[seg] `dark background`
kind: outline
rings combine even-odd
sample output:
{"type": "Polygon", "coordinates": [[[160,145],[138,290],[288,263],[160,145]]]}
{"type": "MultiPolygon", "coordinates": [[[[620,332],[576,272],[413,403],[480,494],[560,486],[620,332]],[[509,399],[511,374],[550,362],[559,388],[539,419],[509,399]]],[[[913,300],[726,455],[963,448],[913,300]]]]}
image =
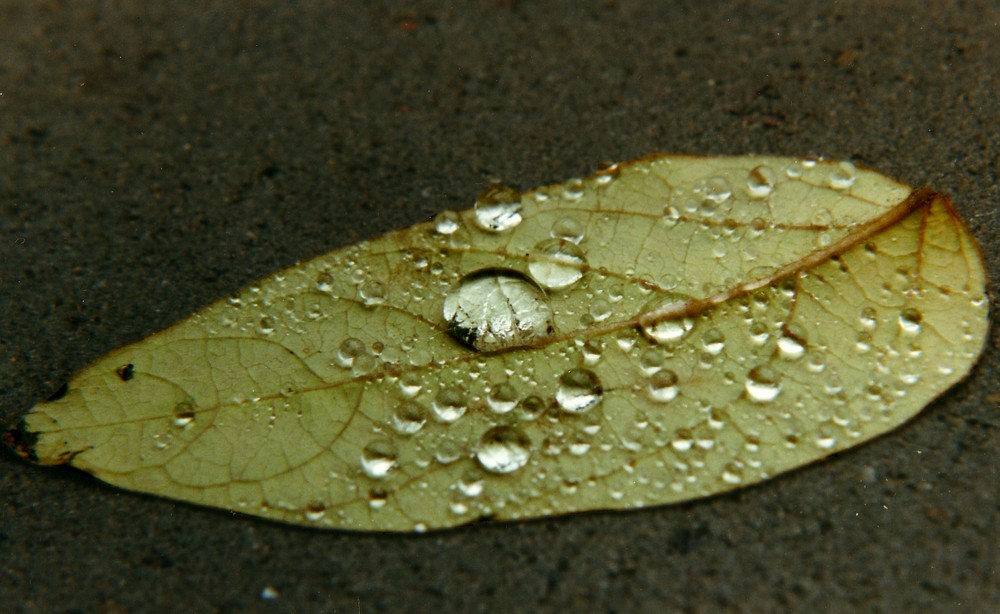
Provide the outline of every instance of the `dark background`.
{"type": "MultiPolygon", "coordinates": [[[[255,2],[254,9],[227,2],[0,2],[0,421],[14,418],[101,354],[161,329],[259,277],[343,245],[466,206],[492,177],[526,189],[590,172],[602,161],[626,160],[654,152],[812,154],[854,159],[908,182],[950,193],[984,249],[989,271],[1000,271],[1000,96],[1000,7],[990,2],[637,2],[319,3],[255,2]]],[[[352,612],[549,610],[602,612],[755,610],[900,611],[986,610],[1000,602],[998,539],[1000,452],[997,327],[974,374],[909,424],[876,442],[754,488],[686,505],[473,528],[416,536],[380,536],[299,529],[114,490],[81,476],[32,466],[0,453],[0,612],[280,611],[352,612]]]]}

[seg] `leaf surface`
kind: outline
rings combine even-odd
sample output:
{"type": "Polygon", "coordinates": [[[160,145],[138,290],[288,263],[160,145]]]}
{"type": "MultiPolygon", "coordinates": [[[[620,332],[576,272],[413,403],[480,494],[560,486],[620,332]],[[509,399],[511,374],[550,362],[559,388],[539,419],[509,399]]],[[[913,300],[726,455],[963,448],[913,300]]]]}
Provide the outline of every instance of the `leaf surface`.
{"type": "Polygon", "coordinates": [[[946,197],[845,163],[770,157],[654,156],[606,169],[595,176],[520,194],[507,188],[490,189],[471,209],[337,251],[278,273],[154,336],[111,353],[78,373],[62,394],[36,406],[3,436],[22,455],[43,464],[70,464],[116,486],[288,522],[355,530],[416,531],[448,527],[483,519],[528,518],[586,510],[631,508],[688,500],[752,484],[866,441],[905,422],[968,373],[984,345],[988,306],[979,249],[946,197]]]}

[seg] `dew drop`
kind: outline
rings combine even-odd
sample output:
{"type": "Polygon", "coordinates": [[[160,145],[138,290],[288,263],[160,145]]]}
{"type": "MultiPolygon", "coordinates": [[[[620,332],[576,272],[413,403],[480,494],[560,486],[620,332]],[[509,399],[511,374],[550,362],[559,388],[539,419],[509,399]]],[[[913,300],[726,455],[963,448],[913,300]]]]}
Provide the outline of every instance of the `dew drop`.
{"type": "Polygon", "coordinates": [[[725,343],[725,336],[719,329],[713,327],[707,331],[702,337],[702,346],[705,351],[714,356],[719,354],[724,349],[725,343]]]}
{"type": "Polygon", "coordinates": [[[476,201],[474,207],[474,218],[477,226],[485,231],[497,233],[508,231],[516,227],[522,221],[521,210],[521,194],[512,188],[501,186],[492,186],[482,193],[476,201]]]}
{"type": "Polygon", "coordinates": [[[569,241],[575,244],[579,244],[584,239],[584,227],[579,221],[572,217],[567,216],[561,218],[554,223],[550,231],[550,235],[554,238],[569,241]]]}
{"type": "Polygon", "coordinates": [[[875,309],[869,306],[862,309],[860,316],[860,323],[863,328],[867,330],[874,330],[877,325],[877,313],[875,309]]]}
{"type": "Polygon", "coordinates": [[[395,431],[402,435],[412,435],[420,431],[426,421],[425,413],[423,408],[419,403],[412,401],[404,401],[398,405],[392,416],[392,425],[395,431]]]}
{"type": "Polygon", "coordinates": [[[679,391],[677,386],[678,378],[676,374],[670,370],[662,370],[654,375],[650,380],[648,386],[649,397],[653,400],[659,402],[667,402],[671,401],[677,397],[679,391]]]}
{"type": "Polygon", "coordinates": [[[177,404],[174,408],[173,413],[172,424],[177,427],[186,429],[192,425],[195,419],[195,413],[193,403],[186,401],[184,401],[177,404]]]}
{"type": "Polygon", "coordinates": [[[367,353],[367,349],[364,343],[359,339],[352,337],[343,340],[338,349],[335,359],[336,364],[341,367],[350,368],[358,357],[367,353]]]}
{"type": "Polygon", "coordinates": [[[755,345],[760,346],[767,342],[770,336],[769,330],[766,324],[760,321],[755,321],[749,326],[749,331],[751,342],[755,345]]]}
{"type": "Polygon", "coordinates": [[[776,182],[776,175],[773,169],[764,165],[760,165],[751,170],[747,182],[749,194],[752,199],[760,199],[765,198],[771,194],[776,182]]]}
{"type": "Polygon", "coordinates": [[[471,469],[462,475],[457,485],[459,490],[464,496],[472,498],[477,497],[482,494],[484,487],[484,475],[479,469],[471,469]]]}
{"type": "Polygon", "coordinates": [[[456,232],[461,227],[461,220],[458,214],[453,211],[447,210],[439,213],[434,219],[434,227],[436,232],[443,235],[450,235],[456,232]]]}
{"type": "Polygon", "coordinates": [[[727,180],[722,177],[716,176],[707,180],[705,184],[703,193],[706,200],[710,201],[716,205],[720,204],[728,200],[732,194],[732,190],[727,180]]]}
{"type": "Polygon", "coordinates": [[[565,188],[563,191],[563,197],[572,201],[580,200],[584,194],[585,188],[583,180],[579,178],[571,178],[565,182],[565,188]]]}
{"type": "Polygon", "coordinates": [[[396,448],[390,440],[385,438],[380,438],[371,441],[363,448],[361,456],[361,466],[364,472],[368,477],[376,479],[384,478],[396,467],[398,456],[396,448]]]}
{"type": "Polygon", "coordinates": [[[602,322],[611,316],[612,312],[612,307],[609,301],[603,298],[597,298],[590,302],[589,309],[589,313],[595,322],[602,322]]]}
{"type": "Polygon", "coordinates": [[[444,301],[444,317],[451,335],[465,345],[479,351],[490,351],[526,345],[553,332],[552,311],[541,288],[517,271],[503,269],[485,269],[466,276],[449,292],[444,301]]]}
{"type": "Polygon", "coordinates": [[[270,335],[274,333],[275,327],[274,320],[269,316],[262,316],[258,322],[258,326],[257,331],[264,335],[270,335]]]}
{"type": "Polygon", "coordinates": [[[653,347],[644,351],[639,358],[639,367],[642,373],[647,376],[653,375],[663,367],[666,360],[666,356],[661,348],[653,347]]]}
{"type": "Polygon", "coordinates": [[[491,389],[487,398],[487,403],[489,407],[493,412],[501,414],[509,412],[517,406],[518,400],[518,393],[516,388],[508,382],[504,382],[494,385],[491,389]]]}
{"type": "Polygon", "coordinates": [[[319,291],[324,292],[329,292],[333,290],[334,280],[333,276],[328,272],[323,271],[316,275],[316,286],[319,291]]]}
{"type": "Polygon", "coordinates": [[[540,285],[551,290],[557,290],[566,288],[572,285],[582,278],[587,262],[583,252],[575,243],[560,239],[548,239],[537,243],[531,253],[532,260],[528,266],[529,272],[540,285]]]}
{"type": "Polygon", "coordinates": [[[368,493],[367,498],[369,507],[373,510],[378,510],[383,508],[386,504],[388,500],[388,493],[381,489],[371,489],[368,493]]]}
{"type": "Polygon", "coordinates": [[[525,433],[519,428],[507,426],[497,426],[490,429],[483,434],[476,449],[476,458],[482,468],[492,473],[503,474],[511,473],[525,466],[529,462],[531,442],[525,433]]]}
{"type": "MultiPolygon", "coordinates": [[[[646,336],[657,343],[666,344],[674,344],[681,340],[692,330],[694,323],[690,318],[684,317],[680,318],[675,317],[661,320],[653,324],[642,325],[641,329],[646,336]]],[[[692,300],[690,297],[673,293],[666,293],[652,300],[643,307],[643,312],[647,313],[657,310],[669,310],[682,307],[687,301],[692,300]]]]}
{"type": "Polygon", "coordinates": [[[845,190],[854,185],[857,179],[857,168],[850,162],[844,161],[837,164],[831,171],[828,180],[829,186],[836,190],[845,190]]]}
{"type": "Polygon", "coordinates": [[[794,179],[802,176],[803,166],[801,162],[797,161],[793,161],[785,170],[787,176],[794,179]]]}
{"type": "Polygon", "coordinates": [[[539,397],[535,395],[531,395],[522,400],[519,404],[519,414],[521,419],[528,421],[536,420],[544,411],[546,407],[545,402],[539,397]]]}
{"type": "Polygon", "coordinates": [[[461,418],[467,410],[465,394],[461,389],[455,386],[446,386],[441,389],[432,402],[432,407],[435,417],[442,422],[449,423],[454,422],[461,418]]]}
{"type": "MultiPolygon", "coordinates": [[[[403,395],[409,398],[415,397],[422,390],[422,379],[418,373],[414,371],[404,373],[399,379],[398,384],[400,390],[403,395]]],[[[404,351],[410,352],[404,346],[404,351]]]]}
{"type": "Polygon", "coordinates": [[[805,352],[805,348],[801,340],[801,338],[785,330],[779,338],[777,343],[780,356],[787,360],[796,360],[802,357],[805,352]]]}
{"type": "Polygon", "coordinates": [[[556,393],[556,401],[562,410],[571,413],[582,413],[592,408],[601,402],[603,395],[601,384],[596,374],[587,369],[577,368],[565,372],[559,379],[559,386],[556,393]]]}
{"type": "Polygon", "coordinates": [[[765,403],[774,400],[779,394],[781,390],[780,377],[779,373],[769,366],[764,365],[753,368],[749,373],[745,385],[746,392],[752,401],[760,403],[765,403]]]}
{"type": "Polygon", "coordinates": [[[906,308],[900,313],[899,320],[899,325],[902,332],[908,335],[917,335],[921,329],[921,324],[923,317],[919,310],[912,308],[906,308]]]}
{"type": "Polygon", "coordinates": [[[369,353],[364,353],[355,358],[351,366],[352,374],[360,377],[368,374],[374,371],[378,365],[378,361],[375,356],[369,353]]]}
{"type": "Polygon", "coordinates": [[[380,282],[376,280],[368,280],[359,285],[358,292],[359,297],[366,306],[372,306],[379,305],[385,302],[386,298],[386,290],[384,285],[380,282]]]}

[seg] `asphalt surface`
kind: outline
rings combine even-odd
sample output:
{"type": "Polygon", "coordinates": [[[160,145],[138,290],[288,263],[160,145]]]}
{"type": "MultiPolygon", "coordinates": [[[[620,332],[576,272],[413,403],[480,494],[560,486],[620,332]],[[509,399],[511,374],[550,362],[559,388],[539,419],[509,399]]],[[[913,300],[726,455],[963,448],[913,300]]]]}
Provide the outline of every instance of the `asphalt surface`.
{"type": "MultiPolygon", "coordinates": [[[[168,326],[214,300],[296,261],[467,205],[491,178],[524,188],[589,173],[601,162],[632,159],[653,152],[811,154],[853,159],[908,182],[950,193],[984,250],[994,296],[1000,263],[1000,44],[1000,5],[988,2],[815,3],[605,2],[360,3],[257,2],[252,10],[226,2],[1,2],[0,7],[0,421],[15,418],[99,355],[168,326]]],[[[703,501],[630,513],[595,513],[529,523],[488,525],[417,536],[379,536],[300,529],[119,491],[67,471],[35,467],[0,452],[0,612],[365,612],[586,611],[590,612],[839,611],[985,611],[999,604],[1000,353],[996,326],[974,373],[905,427],[868,445],[756,487],[703,501]]]]}

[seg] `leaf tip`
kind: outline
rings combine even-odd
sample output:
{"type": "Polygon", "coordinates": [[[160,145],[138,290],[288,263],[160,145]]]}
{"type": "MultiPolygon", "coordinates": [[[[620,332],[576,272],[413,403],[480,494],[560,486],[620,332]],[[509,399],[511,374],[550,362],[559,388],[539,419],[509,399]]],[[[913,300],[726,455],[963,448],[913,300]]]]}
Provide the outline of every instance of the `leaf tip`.
{"type": "Polygon", "coordinates": [[[26,426],[26,422],[24,418],[20,418],[10,425],[4,426],[5,430],[0,438],[0,440],[14,452],[23,458],[32,462],[38,462],[38,458],[35,451],[35,448],[38,438],[37,434],[28,430],[26,426]]]}

